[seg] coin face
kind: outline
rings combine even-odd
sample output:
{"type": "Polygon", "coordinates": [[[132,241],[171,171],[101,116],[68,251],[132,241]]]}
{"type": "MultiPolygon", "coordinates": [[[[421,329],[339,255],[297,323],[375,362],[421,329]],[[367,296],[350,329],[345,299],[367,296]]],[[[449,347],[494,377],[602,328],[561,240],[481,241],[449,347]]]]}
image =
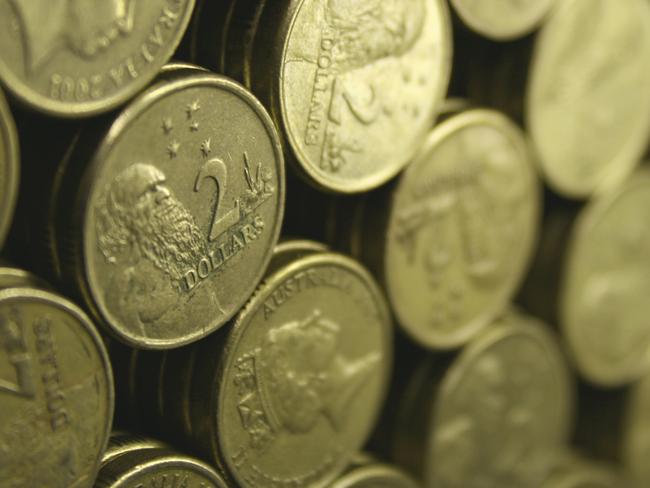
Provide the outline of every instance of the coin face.
{"type": "Polygon", "coordinates": [[[107,441],[111,424],[114,400],[111,368],[100,338],[86,316],[72,304],[50,293],[22,288],[0,291],[0,425],[0,485],[4,488],[41,487],[64,488],[80,488],[93,486],[98,463],[107,441]]]}
{"type": "Polygon", "coordinates": [[[384,277],[389,297],[399,322],[414,339],[430,348],[449,348],[461,345],[483,328],[505,307],[519,283],[529,260],[537,230],[539,207],[538,186],[528,147],[522,133],[512,122],[494,111],[474,110],[452,117],[433,130],[413,162],[404,173],[393,192],[384,253],[384,277]]]}
{"type": "Polygon", "coordinates": [[[83,275],[81,285],[85,295],[114,335],[126,343],[145,348],[169,348],[191,342],[215,330],[234,314],[254,290],[270,258],[279,233],[284,197],[283,157],[277,135],[271,121],[258,101],[238,84],[217,75],[198,74],[161,83],[131,104],[114,123],[90,163],[76,201],[80,212],[83,240],[77,264],[83,275]]]}
{"type": "Polygon", "coordinates": [[[374,464],[356,468],[345,474],[330,485],[330,488],[416,488],[418,485],[414,480],[394,467],[387,465],[374,464]]]}
{"type": "Polygon", "coordinates": [[[650,287],[650,232],[646,224],[650,215],[650,171],[637,172],[621,189],[587,205],[579,215],[572,234],[562,282],[560,310],[561,323],[571,354],[581,374],[590,381],[603,385],[616,386],[637,379],[650,370],[650,304],[647,299],[647,291],[650,287]]]}
{"type": "Polygon", "coordinates": [[[542,170],[553,189],[566,196],[581,198],[617,185],[632,171],[646,147],[650,130],[650,55],[650,3],[645,0],[624,0],[624,5],[606,0],[568,0],[561,3],[542,30],[536,43],[527,96],[527,123],[540,159],[542,170]]]}
{"type": "Polygon", "coordinates": [[[268,278],[239,316],[225,346],[226,354],[222,368],[215,426],[222,457],[234,479],[243,486],[264,487],[273,485],[321,487],[331,482],[363,444],[373,426],[385,392],[391,360],[391,343],[389,314],[383,296],[369,274],[355,262],[338,254],[324,253],[302,258],[283,268],[268,278]]]}
{"type": "Polygon", "coordinates": [[[547,473],[556,453],[565,443],[569,434],[570,396],[568,373],[557,343],[542,325],[516,315],[509,315],[493,328],[481,335],[464,350],[445,374],[434,407],[435,414],[430,423],[430,439],[426,456],[424,474],[427,486],[475,488],[488,486],[499,487],[520,487],[537,486],[547,473]]]}
{"type": "MultiPolygon", "coordinates": [[[[294,0],[284,14],[283,28],[272,24],[274,16],[261,20],[255,43],[265,45],[269,43],[260,30],[277,29],[281,34],[275,41],[277,56],[268,57],[256,49],[251,62],[258,65],[260,75],[251,83],[261,91],[269,84],[275,91],[268,97],[275,102],[273,110],[299,163],[299,169],[312,183],[327,190],[346,193],[366,191],[387,181],[406,165],[423,139],[446,92],[450,72],[451,42],[447,4],[440,0],[294,0]],[[279,77],[279,82],[268,82],[269,62],[279,77]]],[[[273,11],[276,6],[268,2],[264,9],[273,11]]]]}
{"type": "Polygon", "coordinates": [[[0,5],[0,78],[13,93],[30,106],[48,114],[69,117],[87,116],[110,110],[135,95],[150,82],[177,47],[188,23],[195,0],[1,0],[0,5]]]}
{"type": "Polygon", "coordinates": [[[487,2],[483,0],[451,0],[452,5],[465,24],[478,33],[492,39],[499,40],[506,40],[525,35],[537,26],[555,4],[555,0],[491,0],[487,2]]]}
{"type": "Polygon", "coordinates": [[[98,476],[97,485],[108,488],[133,488],[148,487],[227,488],[225,481],[214,469],[202,462],[163,448],[145,448],[138,451],[130,451],[112,460],[102,468],[98,476]]]}
{"type": "Polygon", "coordinates": [[[2,92],[0,92],[0,249],[2,248],[5,239],[10,227],[16,202],[19,181],[19,148],[15,126],[8,106],[2,92]]]}

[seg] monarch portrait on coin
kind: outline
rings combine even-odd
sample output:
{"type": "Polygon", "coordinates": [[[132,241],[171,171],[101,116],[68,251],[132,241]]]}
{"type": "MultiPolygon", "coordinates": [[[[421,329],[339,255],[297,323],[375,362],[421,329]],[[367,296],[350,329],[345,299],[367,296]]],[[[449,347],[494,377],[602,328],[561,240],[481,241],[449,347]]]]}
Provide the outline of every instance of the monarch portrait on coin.
{"type": "Polygon", "coordinates": [[[134,9],[137,0],[10,0],[19,20],[26,57],[26,65],[31,73],[37,71],[41,65],[47,61],[53,52],[66,48],[84,58],[93,58],[107,49],[118,37],[130,35],[134,24],[134,9]]]}
{"type": "Polygon", "coordinates": [[[238,374],[235,380],[240,390],[238,407],[243,427],[249,432],[251,447],[263,450],[280,431],[298,435],[309,433],[322,416],[334,431],[341,430],[349,405],[375,371],[381,359],[379,353],[369,353],[359,358],[351,360],[338,354],[340,325],[322,316],[320,311],[315,311],[303,320],[289,322],[271,329],[266,335],[260,348],[251,354],[244,355],[237,362],[238,374]]]}
{"type": "Polygon", "coordinates": [[[108,186],[97,207],[97,225],[98,245],[107,262],[119,267],[106,292],[106,299],[125,323],[137,322],[143,335],[156,337],[156,331],[151,329],[151,324],[155,323],[157,327],[173,327],[185,309],[179,306],[192,302],[192,308],[197,311],[218,306],[216,296],[206,287],[197,286],[190,290],[183,287],[183,275],[207,254],[207,240],[196,224],[192,215],[165,184],[166,178],[162,171],[150,164],[137,163],[120,172],[108,186]]]}

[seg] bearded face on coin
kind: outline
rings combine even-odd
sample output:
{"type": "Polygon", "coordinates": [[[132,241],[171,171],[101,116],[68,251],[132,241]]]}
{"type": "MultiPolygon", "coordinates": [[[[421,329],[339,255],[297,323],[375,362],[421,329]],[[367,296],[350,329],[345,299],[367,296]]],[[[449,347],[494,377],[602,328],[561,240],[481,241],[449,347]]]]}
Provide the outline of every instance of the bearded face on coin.
{"type": "Polygon", "coordinates": [[[166,178],[162,171],[150,164],[137,163],[122,171],[108,186],[97,208],[97,225],[98,245],[108,263],[116,265],[116,272],[105,298],[115,306],[127,323],[137,319],[142,333],[151,333],[147,328],[147,324],[171,322],[174,312],[181,301],[198,300],[215,300],[213,295],[208,296],[198,287],[190,292],[183,291],[182,280],[183,274],[207,254],[207,240],[198,227],[190,213],[165,184],[166,178]]]}

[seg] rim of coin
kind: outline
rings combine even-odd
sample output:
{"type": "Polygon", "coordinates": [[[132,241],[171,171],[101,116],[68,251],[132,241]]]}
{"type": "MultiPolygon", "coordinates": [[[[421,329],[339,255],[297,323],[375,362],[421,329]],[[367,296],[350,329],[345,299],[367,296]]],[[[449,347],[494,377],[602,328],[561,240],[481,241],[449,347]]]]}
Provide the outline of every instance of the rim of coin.
{"type": "Polygon", "coordinates": [[[330,485],[330,488],[358,488],[363,487],[374,488],[378,487],[385,488],[415,488],[419,485],[409,476],[395,467],[388,465],[379,463],[355,467],[343,475],[330,485]]]}
{"type": "MultiPolygon", "coordinates": [[[[440,349],[450,349],[463,345],[481,331],[488,327],[509,303],[524,277],[533,253],[538,231],[538,223],[541,216],[539,200],[540,187],[535,169],[533,157],[523,131],[504,115],[490,109],[471,109],[451,116],[432,129],[413,161],[399,178],[390,198],[390,206],[386,228],[387,237],[381,265],[387,294],[399,324],[415,341],[426,347],[440,349]],[[509,144],[514,155],[513,160],[525,191],[525,198],[530,201],[530,218],[534,223],[516,245],[521,251],[516,270],[507,272],[506,279],[500,277],[500,292],[471,318],[455,325],[452,333],[438,331],[429,324],[414,320],[414,313],[418,313],[414,303],[406,304],[397,297],[404,297],[404,267],[394,265],[395,258],[405,253],[398,250],[397,229],[398,202],[400,195],[409,195],[407,203],[417,201],[411,196],[416,176],[432,166],[431,162],[436,158],[436,153],[445,142],[450,141],[464,130],[471,127],[488,128],[509,144]]],[[[447,169],[434,180],[442,180],[451,171],[447,169]]],[[[430,308],[432,294],[423,304],[430,308]]]]}
{"type": "MultiPolygon", "coordinates": [[[[525,0],[517,5],[526,4],[522,7],[515,7],[510,0],[510,9],[521,8],[531,10],[528,16],[522,16],[515,22],[509,17],[517,17],[511,9],[509,15],[502,12],[498,19],[490,18],[494,14],[495,6],[493,1],[488,5],[480,0],[476,1],[460,0],[451,0],[452,6],[465,25],[477,33],[493,40],[500,41],[509,41],[525,35],[534,30],[546,17],[556,4],[556,0],[525,0]],[[488,6],[489,12],[482,11],[479,5],[488,6]]],[[[509,10],[506,5],[505,10],[509,10]]]]}
{"type": "MultiPolygon", "coordinates": [[[[625,9],[619,9],[609,2],[600,0],[600,6],[606,5],[640,23],[635,26],[619,27],[616,38],[612,32],[602,32],[602,26],[595,25],[596,19],[586,19],[582,12],[573,12],[580,4],[591,11],[597,11],[596,2],[581,0],[560,1],[546,21],[535,41],[524,101],[525,119],[532,143],[537,153],[540,170],[548,184],[557,192],[569,198],[582,199],[607,192],[621,184],[639,163],[647,147],[650,130],[650,90],[641,89],[650,83],[650,63],[646,61],[650,56],[650,3],[645,0],[631,0],[625,9]],[[620,63],[629,53],[636,54],[644,45],[638,40],[645,33],[645,55],[636,57],[637,79],[644,79],[635,90],[628,80],[627,86],[618,86],[617,92],[626,93],[631,99],[625,106],[619,96],[611,96],[611,90],[589,104],[591,118],[583,114],[580,106],[567,107],[567,100],[585,105],[589,90],[595,90],[594,85],[602,86],[604,73],[629,74],[619,66],[606,63],[608,54],[620,63]],[[588,130],[604,143],[611,138],[611,133],[623,120],[635,120],[623,135],[617,134],[617,144],[597,148],[599,153],[593,154],[596,139],[586,140],[581,134],[588,130]],[[604,111],[604,101],[624,106],[629,110],[623,114],[604,111]],[[591,31],[591,38],[582,41],[590,44],[584,53],[579,51],[576,35],[588,36],[591,31]],[[570,69],[558,65],[558,56],[570,57],[564,63],[571,64],[570,69]],[[580,29],[572,25],[565,25],[565,19],[574,17],[580,24],[580,29]],[[557,38],[571,40],[570,49],[557,43],[557,38]],[[603,66],[579,66],[577,61],[599,63],[603,66]],[[591,153],[574,153],[577,147],[591,149],[591,153]],[[626,39],[620,33],[624,31],[630,37],[627,44],[622,44],[626,39]],[[581,32],[584,26],[592,26],[590,32],[581,32]],[[576,112],[581,114],[582,119],[574,122],[576,112]],[[600,125],[599,132],[592,129],[595,124],[600,125]],[[554,111],[549,99],[559,108],[554,111]],[[574,139],[557,140],[568,135],[574,139]],[[586,119],[592,125],[585,129],[586,119]],[[637,12],[630,14],[632,7],[636,7],[637,12]],[[564,31],[572,35],[560,36],[564,31]],[[593,46],[597,38],[600,45],[593,46]],[[593,163],[598,158],[598,167],[593,163]],[[579,161],[581,169],[576,168],[579,161]]],[[[609,12],[599,12],[598,21],[615,25],[609,12]]]]}
{"type": "MultiPolygon", "coordinates": [[[[162,470],[177,470],[185,473],[184,483],[177,486],[187,486],[187,476],[192,474],[203,479],[198,480],[201,487],[227,488],[227,484],[217,470],[200,460],[175,451],[167,447],[152,447],[136,450],[132,450],[110,460],[100,470],[96,484],[109,488],[129,488],[133,486],[145,486],[141,484],[136,485],[132,484],[138,481],[153,480],[152,486],[158,486],[154,478],[162,470]],[[206,480],[211,485],[206,485],[206,480]]],[[[161,486],[167,486],[167,479],[173,479],[173,487],[180,478],[176,476],[168,478],[168,474],[162,473],[160,478],[161,486]]]]}
{"type": "MultiPolygon", "coordinates": [[[[624,354],[624,358],[613,359],[614,363],[604,364],[604,350],[598,355],[587,343],[580,329],[584,329],[589,321],[582,316],[587,306],[580,297],[585,293],[585,281],[588,274],[594,274],[593,265],[586,267],[584,263],[585,249],[600,249],[613,242],[594,242],[594,234],[603,223],[611,222],[620,227],[625,226],[625,220],[611,215],[619,204],[640,189],[650,195],[650,170],[646,168],[639,168],[631,175],[623,185],[588,202],[580,211],[574,223],[566,249],[559,289],[559,302],[558,307],[560,326],[573,362],[582,376],[591,382],[606,387],[619,386],[638,379],[650,371],[650,342],[645,340],[646,350],[642,357],[630,363],[631,353],[628,348],[624,354]]],[[[610,269],[600,270],[601,275],[607,274],[608,287],[597,290],[592,287],[591,292],[597,291],[601,293],[611,291],[613,280],[610,269]]],[[[610,303],[610,299],[616,307],[615,295],[613,300],[606,295],[597,303],[610,303]]],[[[629,261],[629,257],[618,257],[618,263],[629,261]]],[[[592,315],[592,320],[607,311],[601,308],[599,315],[592,315]]],[[[619,327],[613,329],[619,331],[623,324],[618,322],[619,327]]],[[[614,315],[620,321],[620,311],[614,315]]],[[[625,243],[619,242],[616,246],[623,247],[625,243]]],[[[612,345],[616,342],[608,341],[612,345]]],[[[638,344],[642,345],[642,339],[638,344]]]]}
{"type": "MultiPolygon", "coordinates": [[[[413,101],[413,107],[407,106],[403,90],[385,90],[395,95],[400,92],[399,102],[392,99],[374,103],[375,110],[351,108],[349,118],[361,128],[367,128],[384,120],[380,115],[388,112],[392,119],[398,113],[405,122],[407,114],[420,122],[411,124],[413,131],[403,131],[398,139],[393,136],[375,136],[374,140],[399,140],[403,151],[390,156],[390,164],[372,166],[368,161],[375,158],[368,155],[362,160],[366,169],[356,169],[346,176],[341,176],[338,170],[346,164],[323,163],[326,167],[339,168],[335,171],[321,168],[307,152],[312,145],[306,143],[305,128],[300,128],[296,119],[301,118],[305,109],[291,108],[289,101],[297,88],[308,85],[300,76],[289,73],[287,69],[299,60],[318,65],[316,59],[309,61],[302,55],[288,52],[306,48],[306,42],[295,41],[294,35],[314,30],[299,25],[302,18],[315,18],[312,10],[319,11],[318,18],[325,18],[320,8],[325,1],[290,0],[285,2],[266,2],[258,26],[250,56],[247,60],[253,91],[262,96],[282,133],[292,156],[288,159],[301,177],[320,190],[332,193],[353,194],[369,191],[390,180],[409,163],[433,122],[446,93],[450,78],[452,52],[451,19],[447,3],[440,0],[418,0],[425,15],[409,19],[401,18],[403,29],[416,29],[411,22],[422,18],[422,32],[429,32],[434,40],[424,38],[421,33],[415,39],[407,39],[409,35],[403,35],[401,40],[409,47],[392,45],[395,52],[364,54],[379,58],[368,60],[351,58],[349,72],[367,69],[389,59],[396,61],[417,51],[420,57],[426,43],[428,53],[436,52],[437,58],[430,61],[436,68],[418,75],[402,66],[390,71],[390,76],[401,76],[400,82],[421,88],[429,83],[432,89],[421,94],[431,98],[413,101]],[[386,107],[389,102],[401,103],[400,107],[386,107]],[[425,21],[436,25],[430,29],[424,27],[425,21]]],[[[321,159],[331,152],[332,161],[342,159],[344,153],[358,154],[360,150],[347,130],[343,136],[337,132],[328,137],[332,140],[331,151],[325,151],[325,140],[316,158],[321,159]]],[[[342,87],[340,96],[341,103],[362,105],[368,101],[349,102],[351,95],[346,95],[352,88],[342,87]]],[[[371,82],[353,89],[370,91],[372,100],[381,100],[371,82]]],[[[313,37],[314,53],[308,56],[319,56],[321,38],[313,37]]],[[[348,116],[346,110],[340,109],[339,123],[333,123],[338,127],[348,116]]],[[[328,93],[334,91],[334,83],[343,87],[344,81],[333,81],[328,93]]],[[[304,98],[317,94],[318,90],[310,90],[304,98]]],[[[376,6],[385,4],[387,0],[375,1],[376,6]]],[[[390,126],[394,132],[397,121],[390,126]]],[[[347,2],[347,9],[355,2],[347,2]]],[[[321,104],[316,99],[312,106],[321,104]]],[[[388,78],[385,73],[379,79],[388,78]]],[[[363,135],[367,135],[367,130],[362,130],[363,135]]],[[[416,66],[424,64],[421,60],[416,66]]]]}
{"type": "MultiPolygon", "coordinates": [[[[4,0],[0,4],[0,14],[4,5],[7,21],[14,21],[14,29],[6,28],[8,32],[19,31],[15,37],[28,45],[23,46],[22,67],[17,67],[18,60],[7,61],[7,54],[0,56],[0,77],[5,85],[21,102],[48,115],[69,118],[88,117],[109,111],[125,103],[148,85],[176,50],[189,23],[194,8],[195,0],[160,0],[160,9],[151,10],[149,1],[138,4],[133,0],[113,2],[115,21],[103,32],[99,27],[94,33],[82,32],[79,26],[65,26],[69,22],[83,22],[73,16],[45,17],[33,8],[19,7],[19,2],[4,0]],[[66,55],[74,62],[88,64],[89,75],[84,76],[61,74],[53,70],[54,57],[66,55]],[[113,63],[97,62],[111,46],[117,47],[119,59],[113,63]],[[149,8],[150,23],[146,30],[137,25],[137,18],[144,8],[149,8]],[[70,40],[73,32],[80,36],[94,37],[94,51],[89,52],[91,40],[85,39],[86,45],[79,46],[80,39],[70,40]],[[50,77],[38,82],[27,79],[40,71],[50,71],[50,77]],[[50,29],[44,34],[39,34],[38,17],[41,22],[45,21],[50,29]],[[119,36],[137,35],[138,40],[127,43],[119,36]],[[52,39],[47,44],[38,36],[48,36],[52,39]],[[103,93],[112,81],[110,96],[103,93]],[[63,45],[68,49],[68,53],[57,52],[63,45]],[[174,33],[165,39],[172,28],[174,33]],[[30,74],[18,73],[21,69],[30,74]],[[56,21],[60,24],[56,33],[56,21]],[[11,11],[10,2],[16,10],[11,11]],[[83,54],[73,51],[82,50],[83,54]]],[[[51,10],[47,4],[43,6],[47,13],[51,10]]]]}
{"type": "Polygon", "coordinates": [[[0,210],[2,215],[0,215],[0,250],[3,245],[11,224],[18,195],[18,187],[20,175],[20,158],[18,136],[11,112],[2,91],[0,89],[0,143],[4,150],[4,154],[0,154],[0,172],[0,183],[2,183],[2,190],[0,193],[0,210]]]}
{"type": "Polygon", "coordinates": [[[72,253],[76,265],[75,278],[87,303],[109,327],[109,331],[128,344],[149,349],[163,349],[180,346],[197,340],[224,325],[246,301],[261,279],[265,269],[272,256],[273,246],[277,241],[280,233],[283,211],[283,203],[285,192],[284,163],[282,151],[273,123],[263,107],[254,96],[239,84],[222,76],[209,73],[196,72],[185,77],[157,83],[137,98],[111,123],[110,128],[95,150],[84,171],[75,200],[75,220],[78,224],[79,238],[68,251],[72,253]],[[197,328],[181,337],[162,339],[151,339],[135,333],[117,322],[101,294],[102,286],[92,263],[97,239],[88,237],[89,229],[94,229],[95,219],[94,201],[102,191],[99,177],[115,164],[109,162],[111,154],[131,125],[135,123],[159,102],[184,91],[193,89],[214,89],[233,96],[246,107],[254,117],[260,131],[266,134],[273,159],[270,163],[277,177],[277,184],[272,197],[279,202],[274,211],[274,221],[266,224],[270,244],[247,281],[248,285],[242,288],[238,300],[226,311],[210,319],[210,324],[197,328]]]}
{"type": "MultiPolygon", "coordinates": [[[[364,306],[372,309],[375,315],[368,327],[377,328],[377,342],[383,351],[368,354],[355,363],[353,370],[361,371],[360,361],[364,361],[364,368],[379,360],[380,367],[375,369],[375,377],[367,381],[374,383],[373,404],[363,410],[364,420],[361,427],[355,426],[354,439],[338,440],[333,451],[331,444],[323,452],[324,457],[317,460],[323,464],[313,471],[305,471],[300,474],[310,478],[310,486],[317,487],[327,486],[339,474],[344,470],[349,459],[361,448],[379,415],[380,403],[386,396],[392,359],[392,334],[390,314],[382,292],[370,274],[357,261],[337,253],[326,252],[315,255],[304,256],[280,269],[267,278],[237,316],[226,339],[217,373],[212,380],[212,410],[217,416],[211,421],[213,430],[220,433],[211,442],[233,477],[240,483],[247,483],[246,458],[252,448],[245,442],[239,442],[247,447],[238,448],[236,441],[228,438],[233,435],[232,423],[227,420],[234,414],[232,398],[237,387],[231,385],[233,372],[239,367],[241,374],[245,373],[240,364],[242,359],[248,358],[249,354],[240,350],[243,342],[261,343],[265,336],[259,332],[258,314],[264,313],[268,302],[286,281],[293,280],[302,273],[318,267],[340,268],[351,279],[356,280],[364,295],[352,298],[352,291],[348,294],[354,302],[371,298],[364,306]],[[367,364],[369,355],[373,361],[367,364]],[[250,335],[256,339],[246,338],[250,335]]],[[[284,321],[296,323],[306,323],[313,320],[316,309],[303,306],[284,321]],[[307,322],[301,322],[302,315],[307,315],[307,322]]],[[[294,437],[299,437],[304,441],[316,429],[318,438],[323,436],[323,429],[329,433],[333,428],[324,423],[294,437]]],[[[279,425],[280,431],[287,430],[266,402],[267,420],[279,425]]],[[[236,426],[240,433],[234,435],[241,437],[246,427],[236,426]]],[[[255,472],[263,469],[251,464],[250,469],[255,468],[255,472]]],[[[335,287],[336,283],[321,285],[335,287]]],[[[278,307],[273,313],[281,313],[278,307]]],[[[357,415],[361,411],[356,404],[357,415]]],[[[365,342],[359,346],[367,346],[365,342]]]]}
{"type": "MultiPolygon", "coordinates": [[[[95,432],[98,443],[93,466],[87,466],[84,475],[88,479],[88,483],[92,483],[101,463],[102,455],[106,448],[109,438],[114,410],[114,385],[111,364],[101,337],[88,317],[73,303],[62,297],[50,292],[29,287],[23,288],[19,287],[0,290],[0,304],[7,301],[16,302],[36,303],[57,309],[75,320],[76,333],[83,332],[91,343],[95,345],[95,351],[101,366],[101,370],[104,376],[106,390],[105,395],[105,407],[106,414],[101,423],[101,430],[95,432]]],[[[32,466],[33,469],[38,469],[38,466],[32,466]]]]}
{"type": "MultiPolygon", "coordinates": [[[[537,347],[543,352],[549,364],[552,364],[554,380],[566,401],[553,402],[556,407],[563,402],[557,409],[558,424],[550,427],[555,429],[557,449],[562,448],[568,440],[572,424],[573,408],[573,395],[569,370],[556,338],[541,321],[514,311],[508,311],[498,319],[494,327],[487,329],[464,347],[449,367],[440,378],[436,397],[438,401],[433,405],[429,415],[432,415],[426,438],[425,459],[434,459],[435,441],[441,423],[440,398],[452,398],[459,383],[463,381],[467,368],[494,346],[501,342],[525,336],[533,340],[537,347]]],[[[425,479],[430,485],[436,478],[436,463],[426,462],[423,466],[425,479]]]]}

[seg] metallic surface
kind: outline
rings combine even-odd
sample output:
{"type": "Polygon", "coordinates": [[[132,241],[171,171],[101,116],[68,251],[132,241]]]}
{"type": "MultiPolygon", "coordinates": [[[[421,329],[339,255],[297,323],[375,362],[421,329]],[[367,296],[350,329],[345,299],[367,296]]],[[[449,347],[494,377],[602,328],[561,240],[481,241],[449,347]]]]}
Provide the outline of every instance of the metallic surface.
{"type": "Polygon", "coordinates": [[[168,61],[181,39],[193,9],[194,0],[79,0],[72,1],[54,0],[1,0],[0,8],[0,78],[21,101],[40,111],[51,115],[69,117],[83,117],[108,111],[125,102],[144,88],[157,74],[162,65],[168,61]]]}
{"type": "Polygon", "coordinates": [[[316,186],[328,191],[354,193],[370,190],[389,180],[409,162],[432,123],[446,90],[450,73],[451,47],[449,16],[445,2],[438,0],[322,0],[314,1],[293,0],[266,3],[260,18],[249,63],[252,89],[270,108],[272,116],[284,134],[297,163],[298,172],[316,186]]]}
{"type": "Polygon", "coordinates": [[[201,338],[224,324],[246,300],[261,278],[278,237],[282,219],[284,195],[284,164],[279,142],[271,121],[258,101],[238,84],[217,75],[194,73],[187,76],[160,82],[129,105],[112,124],[87,164],[71,210],[74,216],[72,235],[70,248],[60,252],[72,266],[68,271],[68,280],[75,280],[88,304],[120,340],[139,347],[152,348],[176,347],[201,338]]]}
{"type": "Polygon", "coordinates": [[[0,90],[0,249],[2,249],[5,239],[11,225],[18,192],[20,167],[19,146],[15,125],[10,111],[2,92],[0,90]]]}
{"type": "Polygon", "coordinates": [[[451,0],[452,5],[465,24],[478,33],[494,40],[508,40],[525,35],[534,29],[545,17],[556,4],[556,0],[451,0]]]}
{"type": "Polygon", "coordinates": [[[217,368],[208,351],[218,351],[219,338],[202,344],[194,368],[193,400],[190,404],[193,436],[202,438],[201,445],[224,463],[235,480],[243,486],[264,487],[276,484],[317,487],[325,486],[339,474],[365,441],[374,423],[385,392],[392,356],[391,350],[390,319],[384,297],[368,273],[351,259],[336,254],[321,253],[300,258],[269,276],[237,317],[232,330],[223,342],[223,351],[217,368]],[[214,392],[209,400],[196,401],[204,391],[214,392]]]}
{"type": "MultiPolygon", "coordinates": [[[[491,322],[507,305],[527,269],[537,233],[540,197],[532,158],[524,134],[505,117],[493,111],[471,110],[449,118],[433,130],[413,162],[399,179],[391,197],[386,235],[376,236],[386,240],[383,260],[384,278],[389,298],[399,322],[411,337],[429,348],[452,348],[463,344],[491,322]]],[[[367,246],[380,247],[372,238],[367,246]]]]}
{"type": "Polygon", "coordinates": [[[555,191],[571,198],[584,198],[620,184],[636,165],[646,149],[650,129],[650,3],[645,0],[567,0],[561,2],[541,31],[537,40],[532,61],[527,98],[527,124],[540,159],[541,168],[548,182],[555,191]]]}
{"type": "Polygon", "coordinates": [[[94,488],[138,488],[142,487],[181,488],[227,488],[226,483],[220,474],[208,465],[200,461],[164,448],[150,448],[128,452],[114,459],[102,467],[94,488]]]}
{"type": "Polygon", "coordinates": [[[650,210],[650,172],[643,170],[633,174],[623,186],[591,202],[581,211],[574,226],[565,261],[560,300],[560,322],[570,353],[579,372],[590,381],[605,386],[618,386],[637,379],[650,371],[650,304],[647,291],[650,286],[650,231],[647,226],[650,210]]]}
{"type": "Polygon", "coordinates": [[[26,288],[13,288],[0,291],[0,409],[0,485],[4,488],[41,487],[58,488],[79,488],[92,486],[101,455],[107,443],[113,412],[113,381],[109,361],[98,334],[88,319],[76,306],[52,293],[26,288]]]}
{"type": "Polygon", "coordinates": [[[495,325],[473,340],[454,360],[446,371],[415,375],[402,407],[393,450],[400,463],[411,468],[430,487],[478,488],[488,486],[511,488],[536,486],[549,472],[558,450],[567,442],[571,423],[572,400],[568,372],[556,340],[543,325],[530,318],[511,313],[501,318],[495,325]]]}

